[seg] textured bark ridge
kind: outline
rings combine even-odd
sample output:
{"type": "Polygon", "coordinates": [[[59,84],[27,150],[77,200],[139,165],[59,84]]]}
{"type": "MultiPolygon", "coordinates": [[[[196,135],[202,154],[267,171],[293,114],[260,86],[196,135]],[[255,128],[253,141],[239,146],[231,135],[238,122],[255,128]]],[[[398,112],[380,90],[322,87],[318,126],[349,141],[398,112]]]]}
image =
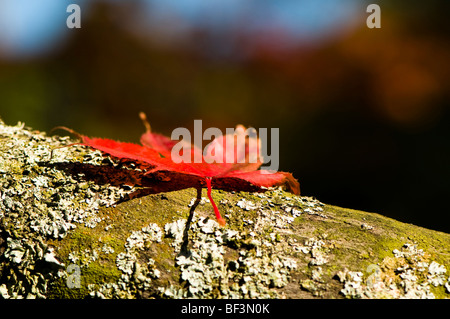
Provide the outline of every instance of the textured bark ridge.
{"type": "Polygon", "coordinates": [[[139,163],[124,163],[82,146],[60,147],[74,143],[67,137],[49,136],[19,125],[8,126],[0,122],[0,280],[0,298],[450,298],[450,235],[393,220],[377,214],[330,206],[310,197],[298,196],[276,189],[261,193],[232,193],[213,190],[212,195],[227,222],[225,228],[217,224],[205,190],[197,204],[197,190],[191,189],[160,193],[138,186],[143,185],[159,187],[166,181],[152,175],[152,180],[142,181],[139,163]],[[185,231],[191,207],[196,204],[194,216],[189,221],[189,232],[185,231]]]}

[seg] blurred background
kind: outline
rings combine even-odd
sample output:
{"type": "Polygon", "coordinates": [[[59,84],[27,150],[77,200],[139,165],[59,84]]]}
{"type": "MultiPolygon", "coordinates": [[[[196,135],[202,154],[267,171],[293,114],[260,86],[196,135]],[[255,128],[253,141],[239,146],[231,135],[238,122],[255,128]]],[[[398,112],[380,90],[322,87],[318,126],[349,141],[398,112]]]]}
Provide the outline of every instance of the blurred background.
{"type": "Polygon", "coordinates": [[[450,23],[448,19],[450,1],[270,0],[1,0],[0,5],[0,118],[11,126],[21,121],[35,129],[47,132],[55,126],[64,125],[86,135],[137,142],[144,129],[138,116],[139,111],[146,111],[154,131],[169,135],[177,127],[193,128],[194,119],[203,119],[203,128],[216,127],[223,129],[240,124],[257,128],[280,128],[280,170],[292,172],[300,182],[303,195],[313,196],[326,203],[379,213],[402,221],[450,233],[450,216],[447,201],[450,196],[450,120],[450,23]],[[368,3],[378,3],[381,8],[381,29],[369,29],[366,25],[368,3]],[[72,2],[81,7],[81,29],[70,29],[66,27],[67,7],[72,2]]]}

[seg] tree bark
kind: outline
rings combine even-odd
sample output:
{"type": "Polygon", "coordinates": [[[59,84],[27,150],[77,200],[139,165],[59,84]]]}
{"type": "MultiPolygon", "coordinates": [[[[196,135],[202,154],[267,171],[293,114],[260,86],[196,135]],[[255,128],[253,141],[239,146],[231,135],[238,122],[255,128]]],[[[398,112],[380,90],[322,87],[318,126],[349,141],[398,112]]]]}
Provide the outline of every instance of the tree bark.
{"type": "MultiPolygon", "coordinates": [[[[0,150],[2,154],[0,171],[0,297],[7,298],[309,298],[450,298],[449,268],[450,254],[450,235],[397,221],[378,214],[326,205],[311,197],[296,196],[279,189],[272,189],[264,193],[228,192],[214,190],[212,195],[228,224],[223,228],[216,222],[212,208],[205,195],[197,202],[197,190],[193,188],[154,194],[151,189],[142,188],[142,166],[138,163],[121,162],[85,147],[71,144],[76,142],[67,137],[49,136],[22,126],[9,126],[0,122],[0,150]],[[193,215],[187,232],[186,226],[190,211],[193,215]]],[[[167,183],[162,179],[153,183],[167,183]]]]}

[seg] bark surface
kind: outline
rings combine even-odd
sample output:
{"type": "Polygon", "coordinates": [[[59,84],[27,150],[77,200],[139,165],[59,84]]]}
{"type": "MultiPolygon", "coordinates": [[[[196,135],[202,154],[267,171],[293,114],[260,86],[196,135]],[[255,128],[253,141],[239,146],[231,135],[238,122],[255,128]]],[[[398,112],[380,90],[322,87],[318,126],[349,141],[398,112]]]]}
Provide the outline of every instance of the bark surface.
{"type": "MultiPolygon", "coordinates": [[[[27,128],[22,124],[11,126],[0,123],[0,150],[2,157],[0,164],[0,297],[7,298],[399,298],[449,298],[450,235],[397,221],[378,214],[331,206],[310,197],[296,196],[278,189],[257,193],[213,191],[212,195],[227,223],[225,227],[218,226],[205,190],[190,222],[189,232],[185,231],[190,211],[198,195],[194,188],[155,194],[138,186],[142,181],[142,169],[138,164],[121,162],[85,147],[70,144],[77,142],[67,137],[51,136],[27,128]]],[[[168,181],[151,181],[156,184],[168,181]]]]}

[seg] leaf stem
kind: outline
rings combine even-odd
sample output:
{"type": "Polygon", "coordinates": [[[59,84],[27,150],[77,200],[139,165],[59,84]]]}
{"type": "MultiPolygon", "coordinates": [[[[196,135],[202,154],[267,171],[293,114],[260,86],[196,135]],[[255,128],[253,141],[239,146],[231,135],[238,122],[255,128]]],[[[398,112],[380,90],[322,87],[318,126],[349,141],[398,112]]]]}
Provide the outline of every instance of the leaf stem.
{"type": "Polygon", "coordinates": [[[212,178],[210,177],[206,177],[207,191],[207,195],[212,205],[218,222],[221,226],[225,226],[226,222],[221,216],[221,215],[212,197],[211,192],[212,187],[211,186],[211,182],[212,178]]]}

